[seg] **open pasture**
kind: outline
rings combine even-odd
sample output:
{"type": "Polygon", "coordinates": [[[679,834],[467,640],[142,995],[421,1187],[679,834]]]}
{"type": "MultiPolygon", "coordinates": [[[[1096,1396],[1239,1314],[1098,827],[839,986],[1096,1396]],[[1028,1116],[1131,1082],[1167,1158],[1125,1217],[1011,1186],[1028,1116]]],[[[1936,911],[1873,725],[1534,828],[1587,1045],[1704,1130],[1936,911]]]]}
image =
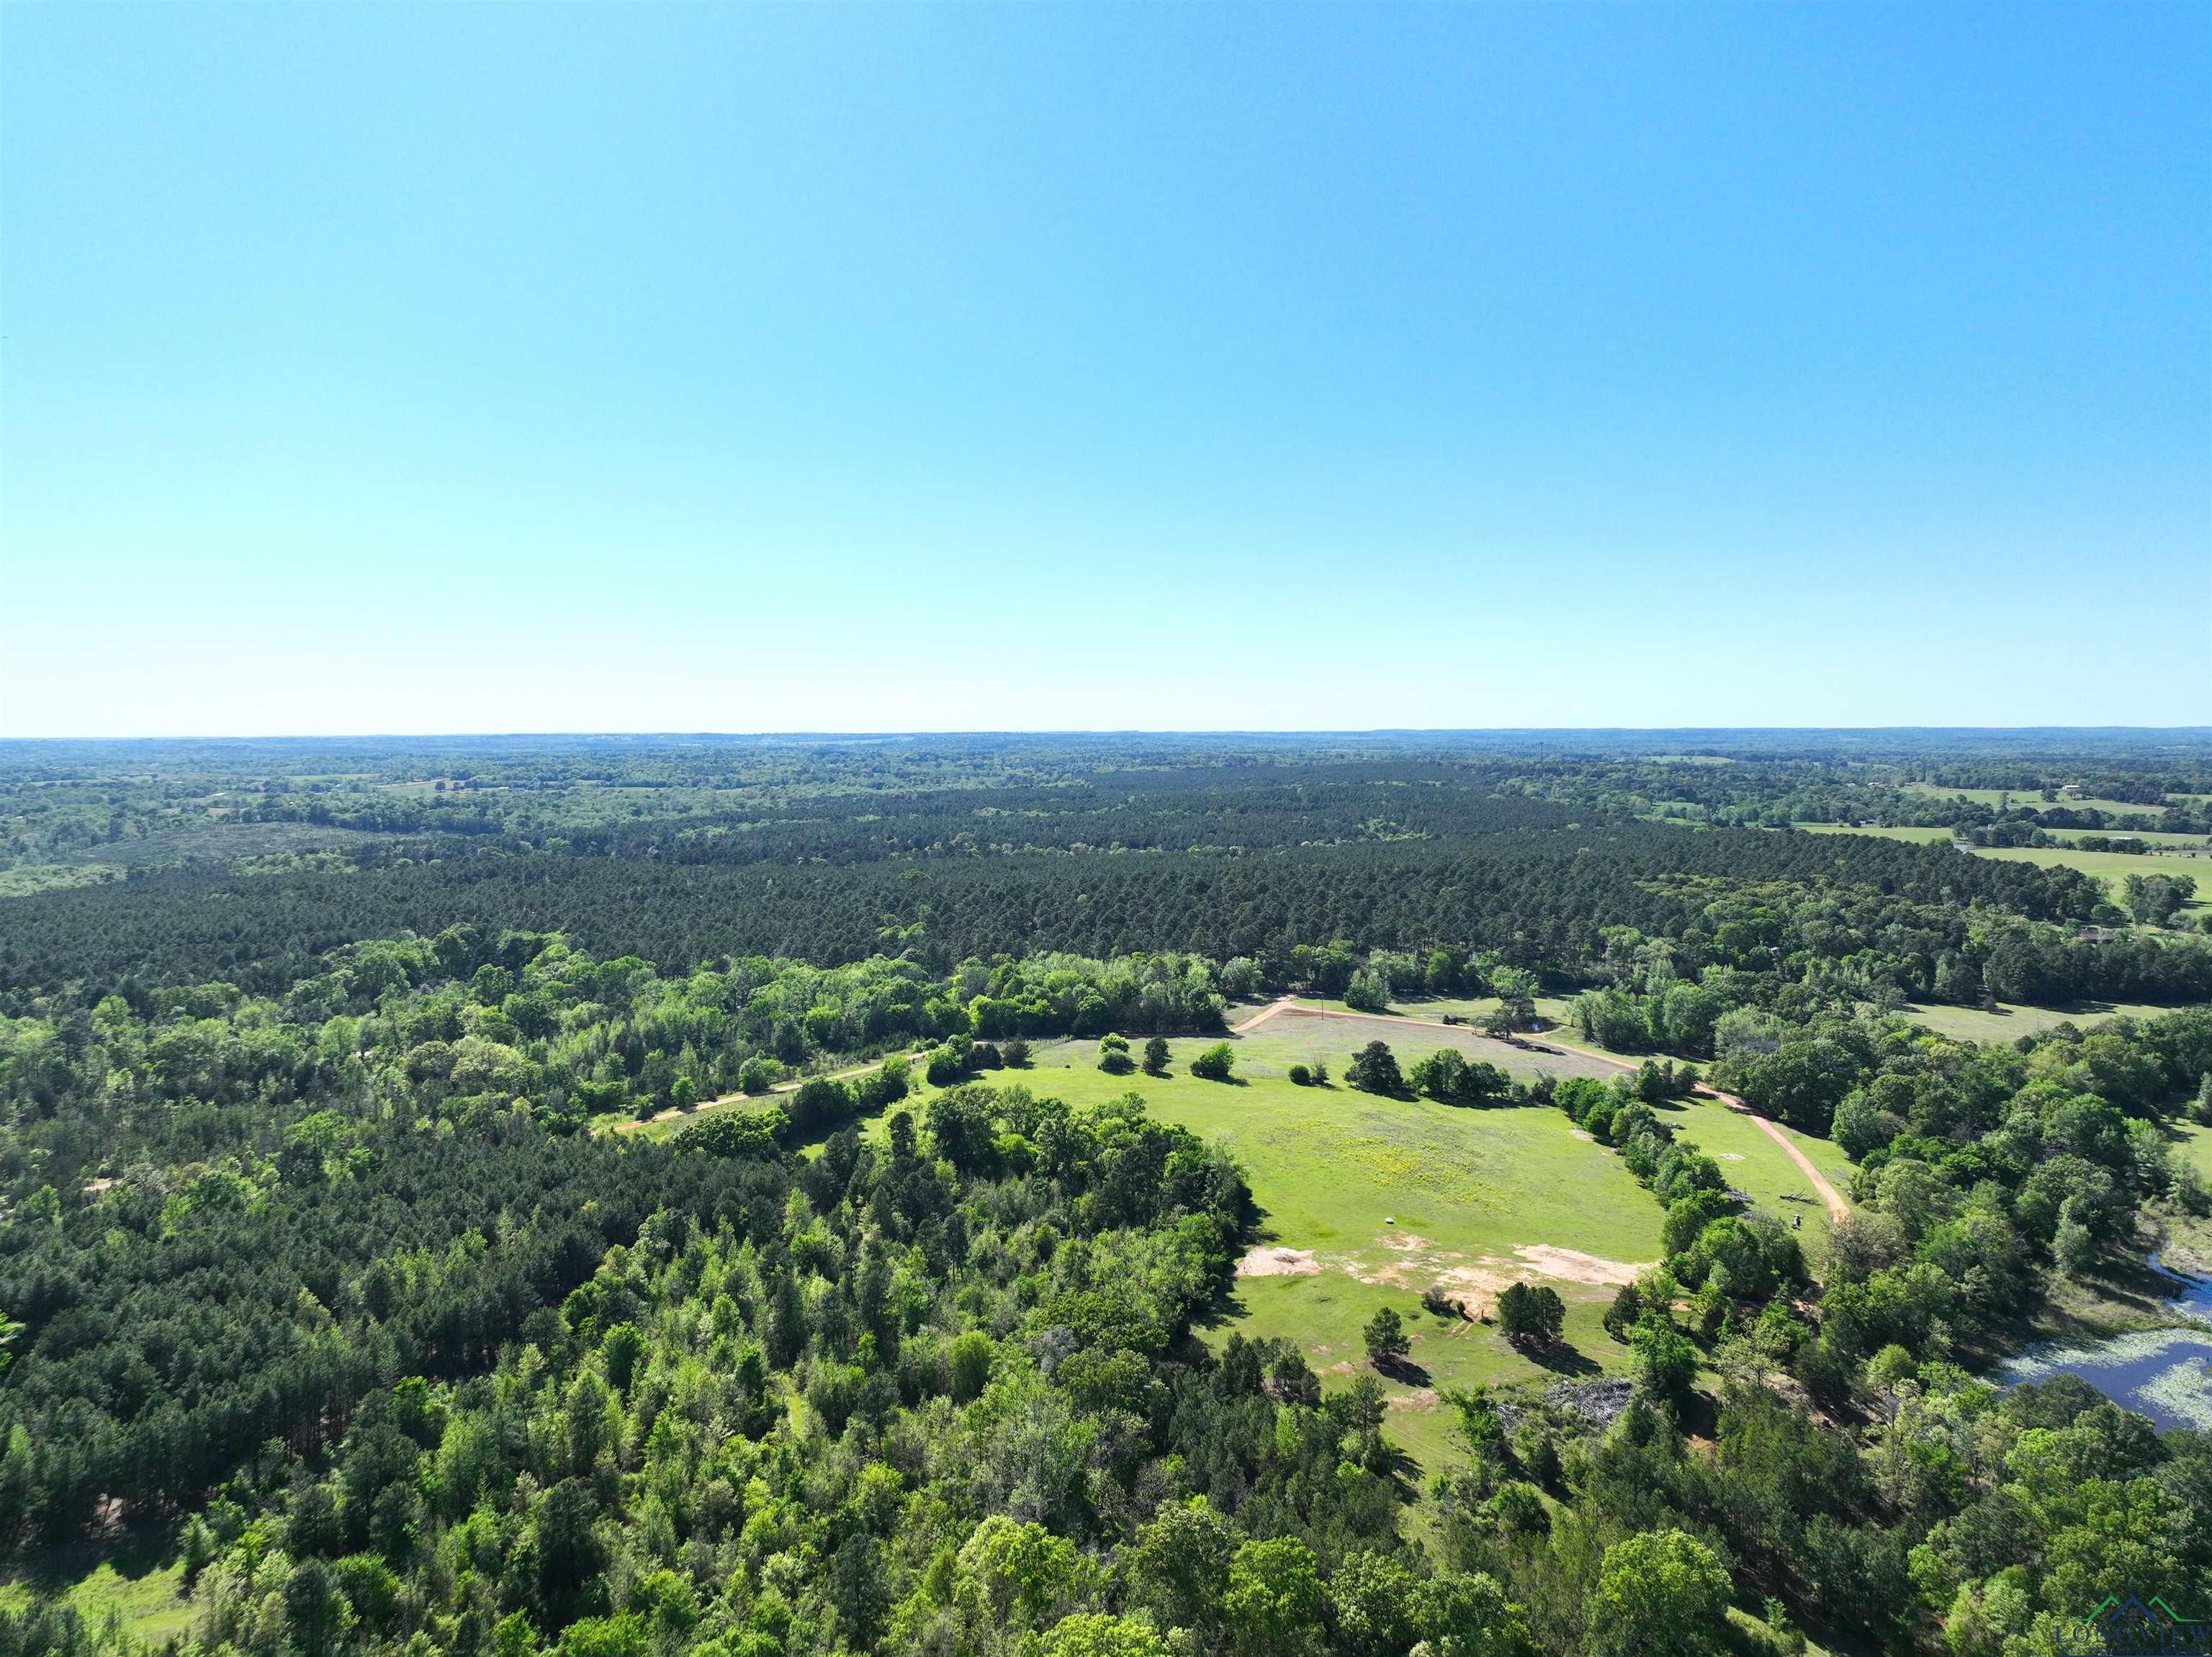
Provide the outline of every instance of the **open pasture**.
{"type": "Polygon", "coordinates": [[[2123,1015],[2137,1018],[2153,1018],[2174,1009],[2145,1004],[2093,1002],[2063,1009],[2003,1003],[1988,1010],[1938,1004],[1907,1005],[1903,1014],[1912,1022],[1954,1039],[1987,1042],[2007,1042],[2068,1021],[2085,1030],[2105,1018],[2123,1015]]]}
{"type": "MultiPolygon", "coordinates": [[[[1900,792],[1923,798],[1947,801],[1963,798],[1973,803],[2002,809],[2008,802],[2011,807],[2093,809],[2115,814],[2154,813],[2162,807],[2095,797],[2044,801],[2039,789],[2010,790],[1942,788],[1930,784],[1914,783],[1901,785],[1900,792]]],[[[2169,796],[2173,801],[2189,800],[2193,796],[2169,796]]]]}
{"type": "Polygon", "coordinates": [[[2049,848],[2009,848],[1979,850],[1973,854],[2001,860],[2031,862],[2045,868],[2069,867],[2102,880],[2116,899],[2127,874],[2189,875],[2197,880],[2198,897],[2182,911],[2190,917],[2212,910],[2212,861],[2153,855],[2089,851],[2073,846],[2049,848]]]}

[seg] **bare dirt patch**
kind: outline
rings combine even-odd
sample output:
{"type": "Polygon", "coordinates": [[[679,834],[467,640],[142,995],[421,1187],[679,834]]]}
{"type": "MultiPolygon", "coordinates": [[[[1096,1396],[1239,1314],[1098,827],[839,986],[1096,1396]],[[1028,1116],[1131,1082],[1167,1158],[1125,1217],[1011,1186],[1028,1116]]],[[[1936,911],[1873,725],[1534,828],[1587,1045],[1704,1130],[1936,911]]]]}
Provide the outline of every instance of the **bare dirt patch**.
{"type": "Polygon", "coordinates": [[[1384,1246],[1401,1252],[1417,1252],[1427,1251],[1434,1246],[1431,1240],[1411,1233],[1395,1233],[1383,1237],[1384,1246]]]}
{"type": "Polygon", "coordinates": [[[1543,1275],[1579,1283],[1621,1285],[1633,1282],[1647,1266],[1607,1260],[1577,1251],[1546,1245],[1517,1246],[1514,1252],[1543,1275]]]}
{"type": "Polygon", "coordinates": [[[1581,1129],[1571,1129],[1571,1133],[1573,1137],[1584,1142],[1595,1143],[1595,1136],[1588,1131],[1581,1129]]]}
{"type": "Polygon", "coordinates": [[[1240,1277],[1289,1276],[1318,1275],[1322,1270],[1310,1251],[1279,1246],[1253,1248],[1239,1263],[1236,1273],[1240,1277]]]}
{"type": "Polygon", "coordinates": [[[1386,1399],[1386,1409],[1421,1412],[1432,1411],[1438,1406],[1438,1394],[1433,1387],[1415,1387],[1390,1396],[1386,1399]]]}

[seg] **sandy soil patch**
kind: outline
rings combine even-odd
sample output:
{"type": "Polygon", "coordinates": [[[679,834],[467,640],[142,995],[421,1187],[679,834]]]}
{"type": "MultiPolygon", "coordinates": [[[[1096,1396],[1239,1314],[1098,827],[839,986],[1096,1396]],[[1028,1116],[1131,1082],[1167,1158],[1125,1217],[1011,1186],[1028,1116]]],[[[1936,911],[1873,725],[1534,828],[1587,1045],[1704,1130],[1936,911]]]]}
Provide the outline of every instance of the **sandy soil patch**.
{"type": "Polygon", "coordinates": [[[1240,1277],[1293,1276],[1320,1274],[1322,1268],[1310,1251],[1279,1246],[1253,1248],[1238,1264],[1236,1274],[1240,1277]]]}
{"type": "Polygon", "coordinates": [[[1729,1153],[1717,1153],[1716,1160],[1736,1161],[1740,1161],[1747,1160],[1743,1154],[1729,1153]]]}
{"type": "Polygon", "coordinates": [[[1595,1143],[1595,1136],[1588,1131],[1581,1129],[1571,1129],[1571,1133],[1573,1137],[1584,1142],[1595,1143]]]}
{"type": "Polygon", "coordinates": [[[1386,1409],[1417,1411],[1433,1411],[1438,1405],[1438,1396],[1435,1389],[1429,1387],[1418,1387],[1391,1395],[1386,1400],[1386,1409]]]}
{"type": "Polygon", "coordinates": [[[1546,1276],[1580,1283],[1622,1285],[1633,1282],[1648,1266],[1608,1260],[1577,1251],[1545,1245],[1516,1246],[1515,1253],[1546,1276]]]}
{"type": "Polygon", "coordinates": [[[1417,1234],[1407,1233],[1395,1233],[1386,1235],[1382,1240],[1386,1247],[1402,1252],[1417,1252],[1425,1251],[1434,1246],[1431,1240],[1417,1234]]]}

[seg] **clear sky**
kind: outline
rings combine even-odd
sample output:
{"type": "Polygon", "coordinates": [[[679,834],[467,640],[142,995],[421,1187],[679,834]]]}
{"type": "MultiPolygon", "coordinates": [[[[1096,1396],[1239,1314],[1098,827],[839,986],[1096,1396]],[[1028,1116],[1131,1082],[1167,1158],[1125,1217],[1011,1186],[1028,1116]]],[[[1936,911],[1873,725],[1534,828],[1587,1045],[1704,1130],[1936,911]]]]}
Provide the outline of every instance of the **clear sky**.
{"type": "Polygon", "coordinates": [[[0,734],[2212,722],[2212,5],[1336,7],[0,7],[0,734]]]}

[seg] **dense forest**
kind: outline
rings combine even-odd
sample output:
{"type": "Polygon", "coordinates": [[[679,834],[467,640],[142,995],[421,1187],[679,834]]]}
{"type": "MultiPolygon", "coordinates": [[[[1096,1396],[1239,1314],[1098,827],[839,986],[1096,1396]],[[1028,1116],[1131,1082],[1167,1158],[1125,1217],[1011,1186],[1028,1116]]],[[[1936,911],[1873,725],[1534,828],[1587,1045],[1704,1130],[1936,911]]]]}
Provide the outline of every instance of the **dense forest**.
{"type": "MultiPolygon", "coordinates": [[[[2151,1239],[2205,1220],[2203,1182],[2172,1152],[2177,1124],[2212,1115],[2212,947],[2176,906],[2155,913],[2080,872],[1787,825],[1819,790],[2075,789],[2187,813],[2212,777],[2205,744],[2039,733],[1874,740],[1757,733],[1658,739],[969,739],[914,743],[542,739],[418,745],[21,745],[3,757],[17,862],[197,836],[127,877],[0,901],[0,1575],[129,1544],[179,1563],[192,1600],[179,1654],[763,1657],[818,1653],[1448,1654],[1887,1649],[2026,1657],[2113,1590],[2187,1601],[2212,1583],[2212,1436],[2132,1416],[2071,1378],[2000,1389],[1987,1374],[2064,1293],[2136,1270],[2151,1239]],[[1076,1108],[1022,1062],[1029,1041],[1219,1032],[1237,1003],[1290,992],[1371,1001],[1568,995],[1580,1039],[1645,1062],[1607,1084],[1358,1052],[1346,1083],[1454,1110],[1559,1110],[1645,1188],[1663,1248],[1606,1315],[1625,1381],[1452,1393],[1453,1463],[1418,1475],[1394,1439],[1380,1385],[1403,1335],[1379,1319],[1364,1364],[1320,1374],[1297,1343],[1222,1330],[1232,1272],[1264,1221],[1235,1160],[1128,1098],[1076,1108]],[[1668,1119],[1689,1062],[1753,1107],[1849,1154],[1854,1206],[1818,1267],[1668,1119]],[[2096,999],[2173,1009],[2058,1024],[1996,1045],[1934,1034],[1911,1008],[2096,999]],[[741,1093],[668,1139],[616,1126],[741,1093]]],[[[0,1600],[0,1657],[119,1651],[132,1637],[38,1592],[0,1600]]],[[[1559,1299],[1539,1288],[1500,1303],[1513,1338],[1541,1353],[1559,1333],[1559,1299]]]]}

